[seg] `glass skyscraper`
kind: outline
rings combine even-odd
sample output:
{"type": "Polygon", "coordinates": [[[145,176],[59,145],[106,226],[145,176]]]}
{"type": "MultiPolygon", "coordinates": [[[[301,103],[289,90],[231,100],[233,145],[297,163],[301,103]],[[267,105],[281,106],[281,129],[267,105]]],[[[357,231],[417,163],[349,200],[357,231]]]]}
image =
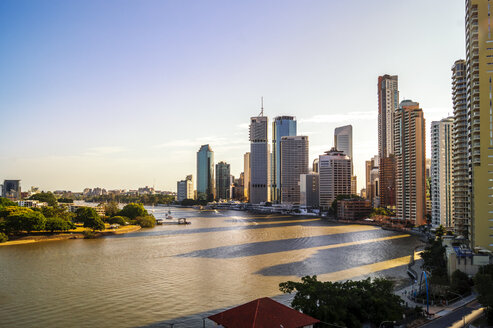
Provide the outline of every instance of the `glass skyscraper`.
{"type": "Polygon", "coordinates": [[[202,145],[200,149],[197,153],[197,196],[200,200],[202,196],[206,198],[205,199],[212,201],[215,197],[214,182],[214,153],[208,144],[202,145]]]}
{"type": "Polygon", "coordinates": [[[272,132],[273,130],[272,139],[272,171],[271,175],[272,179],[271,185],[272,189],[272,194],[271,192],[273,202],[281,202],[281,141],[282,137],[287,136],[296,136],[297,132],[297,123],[294,116],[280,116],[275,118],[272,124],[272,132]]]}

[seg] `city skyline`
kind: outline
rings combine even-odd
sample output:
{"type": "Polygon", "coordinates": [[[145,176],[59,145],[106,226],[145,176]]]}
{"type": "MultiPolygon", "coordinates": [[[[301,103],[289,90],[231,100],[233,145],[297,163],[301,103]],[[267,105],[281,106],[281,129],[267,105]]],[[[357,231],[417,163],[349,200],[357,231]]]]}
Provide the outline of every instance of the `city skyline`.
{"type": "Polygon", "coordinates": [[[347,124],[353,125],[354,173],[358,178],[358,191],[364,187],[365,161],[377,154],[377,103],[376,77],[386,74],[399,75],[400,99],[419,99],[429,130],[429,122],[448,116],[453,112],[450,87],[451,67],[457,58],[465,58],[463,30],[464,5],[462,1],[395,3],[390,1],[347,3],[312,2],[308,5],[294,2],[234,4],[220,1],[208,4],[153,2],[138,5],[129,3],[125,10],[115,10],[114,2],[61,3],[56,6],[42,6],[34,2],[5,2],[1,4],[0,17],[9,31],[0,35],[4,51],[0,56],[0,106],[3,116],[0,132],[0,179],[22,179],[22,187],[38,186],[44,190],[61,189],[79,191],[86,187],[100,186],[109,189],[133,189],[147,184],[162,190],[175,190],[177,180],[195,172],[195,154],[200,145],[211,144],[216,160],[231,163],[231,173],[237,178],[243,169],[243,154],[249,150],[248,119],[258,114],[261,96],[265,97],[265,114],[271,121],[275,116],[289,115],[298,118],[298,134],[310,136],[309,162],[333,146],[332,136],[335,127],[347,124]],[[401,45],[417,51],[394,51],[401,45]],[[93,25],[89,28],[80,23],[90,18],[93,25]],[[394,26],[384,34],[377,33],[388,25],[394,26]],[[446,5],[451,15],[440,15],[446,5]]]}

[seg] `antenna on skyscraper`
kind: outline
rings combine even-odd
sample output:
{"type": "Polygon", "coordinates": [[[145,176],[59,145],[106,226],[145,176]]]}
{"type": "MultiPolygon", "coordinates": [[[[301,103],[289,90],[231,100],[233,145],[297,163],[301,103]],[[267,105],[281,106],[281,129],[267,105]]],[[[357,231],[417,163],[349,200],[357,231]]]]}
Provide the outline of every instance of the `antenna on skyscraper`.
{"type": "Polygon", "coordinates": [[[263,116],[264,109],[263,106],[263,95],[261,98],[261,111],[259,116],[263,116]]]}

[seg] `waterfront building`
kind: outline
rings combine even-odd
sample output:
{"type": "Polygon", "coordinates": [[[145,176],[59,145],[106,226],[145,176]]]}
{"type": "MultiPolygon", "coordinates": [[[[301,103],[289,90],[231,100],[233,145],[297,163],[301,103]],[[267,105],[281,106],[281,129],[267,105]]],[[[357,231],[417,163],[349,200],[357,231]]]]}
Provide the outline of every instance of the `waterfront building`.
{"type": "Polygon", "coordinates": [[[281,139],[281,200],[282,203],[296,204],[300,204],[300,175],[309,173],[308,161],[309,149],[308,136],[283,136],[281,139]]]}
{"type": "Polygon", "coordinates": [[[215,199],[214,160],[214,153],[211,148],[207,143],[206,145],[202,145],[197,154],[197,195],[198,199],[205,199],[211,201],[215,199]]]}
{"type": "Polygon", "coordinates": [[[396,180],[396,214],[398,218],[410,221],[417,225],[422,225],[426,223],[425,170],[425,120],[423,116],[423,111],[419,107],[419,103],[408,100],[403,100],[395,114],[395,146],[396,180]]]}
{"type": "Polygon", "coordinates": [[[268,142],[268,118],[263,115],[263,107],[260,116],[255,117],[251,117],[249,130],[250,136],[250,203],[257,204],[264,202],[270,202],[270,187],[271,183],[270,174],[270,148],[268,142]]]}
{"type": "Polygon", "coordinates": [[[300,174],[300,205],[309,208],[319,208],[319,177],[318,173],[311,173],[309,174],[300,174]]]}
{"type": "Polygon", "coordinates": [[[215,170],[216,178],[216,200],[229,200],[231,197],[231,185],[230,164],[222,161],[216,164],[216,172],[215,170]]]}
{"type": "Polygon", "coordinates": [[[362,199],[353,198],[349,199],[345,199],[337,201],[337,218],[344,220],[358,220],[366,218],[371,214],[372,209],[371,202],[366,199],[362,199]]]}
{"type": "Polygon", "coordinates": [[[272,161],[271,168],[272,186],[271,195],[273,203],[281,201],[282,186],[281,185],[282,164],[281,145],[282,137],[287,136],[296,136],[297,132],[297,123],[295,117],[291,116],[277,116],[272,123],[272,161]]]}
{"type": "Polygon", "coordinates": [[[452,174],[453,170],[452,155],[453,149],[452,145],[453,141],[453,134],[452,132],[454,120],[452,116],[438,121],[431,122],[431,189],[432,211],[431,215],[432,219],[432,225],[436,227],[442,225],[448,228],[453,227],[453,187],[452,174]]]}
{"type": "Polygon", "coordinates": [[[250,165],[250,153],[248,152],[244,154],[244,198],[243,198],[245,202],[249,202],[250,200],[250,178],[251,174],[250,165]]]}
{"type": "Polygon", "coordinates": [[[13,200],[20,200],[21,198],[21,186],[20,181],[22,180],[4,180],[4,182],[2,186],[2,197],[4,197],[13,200]]]}
{"type": "Polygon", "coordinates": [[[491,200],[493,196],[493,144],[493,101],[492,90],[493,86],[491,70],[492,60],[492,49],[493,39],[491,31],[491,13],[493,9],[489,1],[477,0],[466,0],[466,93],[466,100],[468,120],[468,140],[470,171],[472,182],[470,223],[468,228],[470,236],[467,236],[473,248],[482,247],[493,251],[493,211],[491,205],[491,200]]]}
{"type": "Polygon", "coordinates": [[[193,179],[192,175],[187,175],[186,179],[177,182],[177,201],[181,202],[182,201],[186,199],[194,199],[194,192],[193,179]]]}
{"type": "Polygon", "coordinates": [[[351,192],[351,159],[341,151],[334,148],[322,155],[319,156],[319,204],[322,209],[327,210],[338,195],[349,195],[351,192]]]}
{"type": "Polygon", "coordinates": [[[394,130],[395,113],[398,108],[399,101],[398,80],[397,75],[384,75],[378,77],[378,153],[380,161],[379,171],[380,191],[379,189],[380,199],[380,206],[393,208],[395,205],[395,173],[394,146],[394,130]]]}
{"type": "Polygon", "coordinates": [[[469,129],[467,99],[466,60],[457,60],[452,67],[452,97],[454,112],[453,135],[453,205],[454,209],[453,214],[453,220],[456,234],[463,236],[466,240],[470,240],[471,210],[471,205],[472,181],[469,172],[470,149],[469,148],[469,129]]]}

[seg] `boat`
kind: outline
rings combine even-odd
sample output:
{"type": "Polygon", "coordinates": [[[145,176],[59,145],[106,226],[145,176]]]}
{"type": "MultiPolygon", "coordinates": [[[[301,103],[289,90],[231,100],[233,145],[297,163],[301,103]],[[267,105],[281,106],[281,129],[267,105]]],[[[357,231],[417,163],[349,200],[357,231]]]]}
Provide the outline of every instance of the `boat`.
{"type": "Polygon", "coordinates": [[[158,219],[156,219],[156,224],[158,225],[162,225],[164,222],[164,220],[160,218],[158,219]]]}
{"type": "Polygon", "coordinates": [[[191,223],[189,220],[188,222],[186,218],[179,218],[178,220],[178,224],[191,224],[191,223]]]}
{"type": "Polygon", "coordinates": [[[168,220],[174,219],[174,217],[170,214],[166,214],[165,218],[168,220]]]}

